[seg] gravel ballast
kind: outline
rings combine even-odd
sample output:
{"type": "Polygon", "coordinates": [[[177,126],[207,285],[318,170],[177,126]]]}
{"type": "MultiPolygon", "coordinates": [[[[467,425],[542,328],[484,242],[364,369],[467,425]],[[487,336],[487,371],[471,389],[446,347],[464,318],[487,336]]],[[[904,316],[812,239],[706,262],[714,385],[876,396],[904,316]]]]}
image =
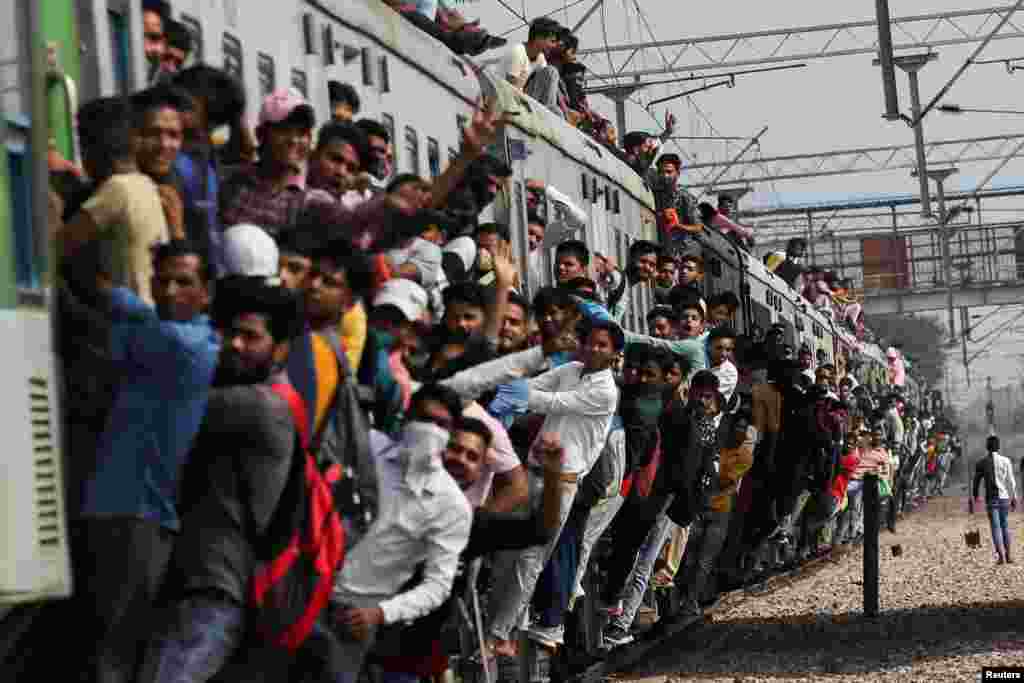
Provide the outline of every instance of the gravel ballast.
{"type": "Polygon", "coordinates": [[[1024,554],[1018,541],[1024,540],[1024,520],[1020,511],[1011,513],[1011,527],[1017,547],[1017,564],[996,566],[985,512],[981,509],[969,518],[965,496],[936,498],[900,521],[895,535],[883,530],[880,539],[880,616],[874,620],[862,617],[862,547],[852,547],[827,565],[764,595],[749,595],[728,602],[709,623],[676,637],[658,647],[634,672],[620,676],[631,680],[779,681],[847,680],[852,681],[979,681],[982,666],[1024,666],[1024,554]],[[980,530],[982,547],[969,550],[964,540],[965,530],[980,530]],[[895,557],[890,548],[899,544],[903,552],[895,557]]]}

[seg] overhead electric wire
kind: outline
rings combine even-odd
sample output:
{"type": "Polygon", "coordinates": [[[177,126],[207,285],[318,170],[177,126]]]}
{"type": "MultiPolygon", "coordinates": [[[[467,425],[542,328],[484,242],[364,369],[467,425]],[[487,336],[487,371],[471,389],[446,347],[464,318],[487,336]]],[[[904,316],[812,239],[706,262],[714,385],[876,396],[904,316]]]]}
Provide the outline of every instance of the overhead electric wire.
{"type": "Polygon", "coordinates": [[[520,24],[501,33],[500,36],[504,37],[519,30],[529,25],[530,21],[540,18],[548,17],[560,11],[563,12],[578,5],[591,1],[592,0],[573,0],[575,1],[558,9],[553,10],[541,15],[539,15],[528,21],[524,21],[522,16],[521,18],[517,13],[513,12],[511,13],[521,20],[520,24]]]}

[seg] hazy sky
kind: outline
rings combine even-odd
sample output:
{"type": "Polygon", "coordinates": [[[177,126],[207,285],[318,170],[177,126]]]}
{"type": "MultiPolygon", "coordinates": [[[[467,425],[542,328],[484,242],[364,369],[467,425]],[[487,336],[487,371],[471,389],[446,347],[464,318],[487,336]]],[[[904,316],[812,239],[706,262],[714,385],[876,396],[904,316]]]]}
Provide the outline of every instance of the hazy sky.
{"type": "MultiPolygon", "coordinates": [[[[869,55],[816,60],[800,70],[739,77],[735,89],[720,88],[669,104],[680,120],[677,135],[751,136],[768,125],[759,150],[763,156],[824,152],[835,149],[913,143],[912,131],[903,123],[884,122],[881,79],[869,55]]],[[[870,0],[803,0],[690,2],[685,0],[639,0],[639,4],[658,40],[738,33],[873,19],[875,3],[870,0]]],[[[870,195],[917,192],[917,184],[907,171],[899,171],[758,184],[745,205],[787,204],[870,195]]],[[[944,100],[964,107],[1024,110],[1024,71],[1011,75],[1000,65],[976,66],[966,73],[944,100]]],[[[606,0],[603,12],[597,12],[578,33],[584,48],[652,40],[632,0],[606,0]]],[[[926,140],[945,140],[1024,132],[1024,117],[969,114],[954,116],[933,112],[925,121],[926,140]]],[[[973,391],[984,384],[984,376],[993,375],[995,386],[1018,380],[1024,348],[1024,317],[1017,333],[997,337],[993,346],[972,365],[973,391]]],[[[938,49],[939,58],[920,73],[922,100],[927,103],[970,55],[974,44],[938,49]]],[[[896,17],[995,7],[1014,3],[1000,0],[890,0],[891,15],[896,17]]],[[[594,3],[589,0],[563,11],[573,0],[504,0],[504,4],[528,19],[557,9],[555,19],[573,26],[594,3]]],[[[466,15],[480,17],[489,28],[501,34],[522,24],[499,0],[477,0],[460,3],[466,15]]],[[[745,142],[684,142],[686,155],[704,162],[725,160],[736,154],[745,142]]],[[[965,164],[950,182],[951,189],[970,189],[996,165],[996,161],[965,164]]],[[[1024,57],[1024,38],[993,41],[979,59],[1024,57]]],[[[1024,184],[1024,158],[1010,162],[992,184],[1024,184]]],[[[628,108],[628,129],[657,130],[653,121],[641,106],[634,104],[628,108]]],[[[700,81],[668,86],[655,86],[638,94],[640,103],[700,85],[700,81]]],[[[1000,211],[998,220],[1011,220],[1024,210],[1023,198],[986,204],[1000,211]]],[[[980,324],[979,336],[1024,312],[1019,306],[997,313],[980,324]]],[[[626,69],[661,67],[660,54],[651,48],[638,54],[626,69]]],[[[967,400],[962,365],[950,364],[955,399],[967,400]]],[[[603,53],[586,56],[585,63],[596,73],[608,73],[608,57],[603,53]]],[[[906,76],[897,71],[901,109],[910,111],[906,76]]],[[[613,120],[614,111],[608,99],[593,95],[592,104],[613,120]]],[[[613,65],[618,68],[630,53],[612,54],[613,65]]],[[[666,104],[652,108],[657,117],[663,121],[666,104]]],[[[525,26],[508,35],[524,41],[525,26]]],[[[974,309],[973,315],[986,315],[990,309],[974,309]]],[[[1024,27],[1024,9],[1015,20],[1024,27]]],[[[970,346],[970,356],[985,344],[970,346]]],[[[665,48],[670,60],[676,56],[672,48],[665,48]]],[[[950,28],[938,29],[947,36],[950,28]]]]}

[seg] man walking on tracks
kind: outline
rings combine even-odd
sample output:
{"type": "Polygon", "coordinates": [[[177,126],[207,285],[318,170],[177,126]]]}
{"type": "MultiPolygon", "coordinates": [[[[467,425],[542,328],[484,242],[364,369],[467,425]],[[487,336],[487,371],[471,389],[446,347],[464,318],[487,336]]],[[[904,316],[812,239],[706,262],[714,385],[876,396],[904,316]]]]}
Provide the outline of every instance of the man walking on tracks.
{"type": "MultiPolygon", "coordinates": [[[[1011,461],[999,453],[1000,442],[997,436],[989,436],[986,441],[986,448],[989,453],[977,463],[972,488],[973,501],[980,504],[979,489],[980,482],[985,481],[985,500],[989,518],[993,543],[997,556],[997,564],[1012,564],[1010,532],[1008,522],[1008,511],[1016,508],[1016,484],[1011,461]]],[[[972,503],[971,512],[975,509],[972,503]]]]}

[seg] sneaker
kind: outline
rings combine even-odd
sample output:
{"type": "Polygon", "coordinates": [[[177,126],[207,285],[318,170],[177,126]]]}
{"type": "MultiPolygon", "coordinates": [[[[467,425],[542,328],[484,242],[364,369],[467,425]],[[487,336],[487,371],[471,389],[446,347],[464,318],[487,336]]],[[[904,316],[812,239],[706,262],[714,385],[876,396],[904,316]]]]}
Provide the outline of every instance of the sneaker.
{"type": "Polygon", "coordinates": [[[527,635],[531,640],[551,649],[556,649],[560,646],[564,645],[564,626],[544,627],[535,625],[530,627],[527,631],[527,635]]]}
{"type": "Polygon", "coordinates": [[[626,645],[633,642],[634,637],[631,633],[615,625],[610,625],[603,631],[603,639],[605,646],[609,649],[626,645]]]}
{"type": "Polygon", "coordinates": [[[609,617],[617,617],[622,615],[624,611],[623,605],[621,600],[608,604],[600,603],[598,607],[599,610],[609,617]]]}

